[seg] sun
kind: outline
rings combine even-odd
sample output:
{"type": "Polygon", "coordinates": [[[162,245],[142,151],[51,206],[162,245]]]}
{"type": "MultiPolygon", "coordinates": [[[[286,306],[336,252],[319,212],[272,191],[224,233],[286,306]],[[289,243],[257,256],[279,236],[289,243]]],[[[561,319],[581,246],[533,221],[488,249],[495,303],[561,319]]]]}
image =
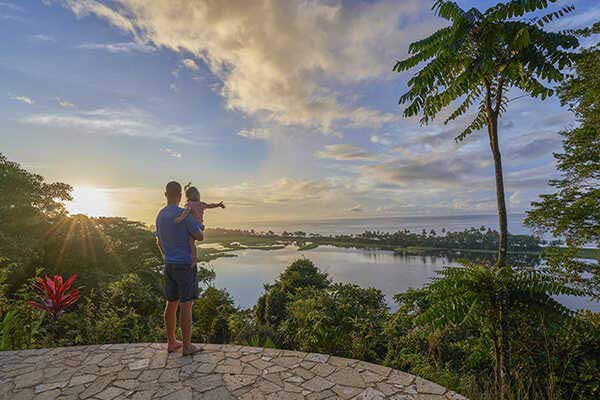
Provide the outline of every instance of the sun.
{"type": "Polygon", "coordinates": [[[73,188],[72,194],[73,200],[66,203],[66,207],[71,215],[78,214],[83,214],[94,217],[109,216],[112,211],[112,206],[108,195],[106,189],[88,186],[77,186],[73,188]]]}

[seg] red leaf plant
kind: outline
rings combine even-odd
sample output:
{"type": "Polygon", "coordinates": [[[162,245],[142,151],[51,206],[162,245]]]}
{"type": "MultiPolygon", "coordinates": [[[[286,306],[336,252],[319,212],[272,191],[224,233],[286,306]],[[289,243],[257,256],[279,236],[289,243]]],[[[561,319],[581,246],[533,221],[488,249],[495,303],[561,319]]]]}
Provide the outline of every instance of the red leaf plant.
{"type": "Polygon", "coordinates": [[[31,306],[51,314],[55,318],[67,308],[73,305],[80,298],[80,292],[78,288],[70,289],[76,278],[76,273],[64,282],[62,276],[56,275],[52,278],[45,276],[45,280],[39,277],[37,278],[37,282],[33,284],[37,294],[38,301],[28,301],[31,306]]]}

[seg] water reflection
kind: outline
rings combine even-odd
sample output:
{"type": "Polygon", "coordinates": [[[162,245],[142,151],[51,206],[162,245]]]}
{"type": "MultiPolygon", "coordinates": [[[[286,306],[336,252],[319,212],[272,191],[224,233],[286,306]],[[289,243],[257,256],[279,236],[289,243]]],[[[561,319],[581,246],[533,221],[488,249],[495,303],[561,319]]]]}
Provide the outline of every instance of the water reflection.
{"type": "Polygon", "coordinates": [[[300,251],[291,246],[278,250],[243,250],[234,253],[239,256],[234,258],[220,258],[210,263],[216,273],[216,287],[228,289],[238,305],[242,307],[252,307],[262,292],[264,283],[272,283],[285,268],[296,259],[303,257],[309,258],[322,270],[328,273],[331,279],[339,282],[354,283],[364,287],[374,287],[380,289],[385,294],[389,305],[394,309],[393,296],[410,288],[420,287],[445,265],[455,265],[456,262],[445,257],[434,255],[418,255],[400,254],[389,251],[343,248],[324,246],[307,251],[300,251]]]}
{"type": "MultiPolygon", "coordinates": [[[[239,256],[234,258],[220,258],[210,263],[216,274],[216,287],[227,289],[233,297],[237,305],[243,308],[252,307],[262,293],[264,284],[273,282],[285,268],[295,260],[302,257],[310,258],[322,271],[327,272],[334,281],[357,284],[363,287],[375,287],[383,292],[392,312],[397,308],[393,301],[393,296],[410,288],[419,288],[429,281],[444,265],[456,265],[467,258],[473,262],[484,262],[491,265],[495,260],[495,254],[401,254],[390,251],[323,246],[306,251],[298,251],[296,247],[289,246],[278,250],[243,250],[234,252],[239,256]]],[[[600,312],[600,303],[592,302],[585,298],[576,298],[568,296],[559,296],[559,300],[571,309],[588,308],[600,312]]],[[[534,255],[521,255],[510,258],[511,265],[536,265],[539,261],[539,257],[534,255]]]]}

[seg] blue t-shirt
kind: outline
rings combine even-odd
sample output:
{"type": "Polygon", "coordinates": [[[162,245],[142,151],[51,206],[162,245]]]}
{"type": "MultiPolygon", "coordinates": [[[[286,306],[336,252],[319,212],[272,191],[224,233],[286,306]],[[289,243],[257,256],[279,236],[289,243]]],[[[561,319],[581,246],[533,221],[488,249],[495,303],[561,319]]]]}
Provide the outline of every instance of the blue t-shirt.
{"type": "Polygon", "coordinates": [[[178,224],[174,220],[185,210],[175,205],[168,205],[159,212],[156,221],[156,233],[161,243],[164,254],[165,263],[192,264],[191,250],[188,243],[188,237],[192,234],[197,232],[202,229],[198,223],[191,214],[186,217],[185,220],[178,224]]]}

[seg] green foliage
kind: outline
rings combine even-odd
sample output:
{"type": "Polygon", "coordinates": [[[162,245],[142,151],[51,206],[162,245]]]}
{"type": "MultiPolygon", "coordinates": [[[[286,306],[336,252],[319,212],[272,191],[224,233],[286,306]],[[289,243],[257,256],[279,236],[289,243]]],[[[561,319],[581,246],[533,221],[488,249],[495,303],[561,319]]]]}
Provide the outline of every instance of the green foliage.
{"type": "Polygon", "coordinates": [[[558,190],[554,193],[541,196],[542,201],[532,203],[532,209],[528,214],[527,222],[541,230],[547,230],[557,237],[565,235],[569,244],[579,245],[591,242],[600,243],[600,189],[598,184],[600,174],[600,50],[583,51],[583,55],[576,65],[576,75],[564,83],[559,90],[561,102],[569,106],[580,122],[580,126],[561,133],[563,137],[563,153],[555,154],[558,169],[563,173],[563,179],[550,181],[550,185],[558,190]]]}
{"type": "MultiPolygon", "coordinates": [[[[490,268],[474,264],[445,269],[426,287],[397,295],[398,310],[390,316],[381,291],[332,282],[310,260],[300,259],[291,264],[265,292],[252,310],[237,310],[229,293],[209,285],[193,308],[193,340],[200,342],[232,343],[313,351],[378,362],[425,377],[477,399],[489,398],[494,395],[501,328],[499,315],[502,304],[510,311],[506,318],[513,382],[510,394],[513,398],[534,399],[594,399],[600,395],[600,368],[597,350],[600,346],[600,321],[598,314],[569,311],[554,299],[556,294],[580,295],[584,292],[569,283],[553,268],[490,268]]],[[[21,199],[50,196],[58,203],[47,208],[31,202],[29,207],[18,205],[32,222],[12,231],[23,223],[6,203],[2,203],[6,225],[0,225],[0,235],[23,248],[0,242],[0,350],[82,344],[164,341],[162,281],[153,235],[142,224],[119,218],[93,218],[65,215],[56,196],[37,193],[45,189],[42,178],[30,175],[18,166],[3,159],[4,172],[25,185],[21,199]],[[32,295],[30,284],[35,276],[59,273],[77,273],[85,285],[80,302],[55,318],[49,318],[26,304],[32,295]],[[48,230],[44,239],[41,235],[41,226],[48,230]]],[[[335,239],[351,245],[354,238],[377,246],[417,243],[444,248],[475,248],[483,251],[498,245],[498,233],[485,229],[473,229],[439,236],[436,232],[417,234],[404,231],[393,233],[367,232],[357,236],[341,236],[335,239]]],[[[513,251],[539,248],[537,241],[527,237],[511,237],[513,251]]],[[[573,84],[571,90],[579,96],[574,105],[586,104],[581,113],[593,106],[581,86],[573,84]]],[[[208,284],[214,279],[214,270],[199,269],[200,280],[208,284]]],[[[458,9],[448,6],[442,12],[456,21],[464,17],[458,9]]],[[[527,42],[525,32],[515,39],[515,48],[527,42]]],[[[250,231],[253,239],[262,243],[264,239],[250,231]]],[[[314,242],[327,239],[310,234],[314,242]]]]}
{"type": "Polygon", "coordinates": [[[193,309],[193,320],[195,321],[192,332],[192,337],[194,341],[201,342],[207,342],[224,343],[228,341],[231,335],[229,331],[229,320],[230,316],[236,313],[237,309],[235,308],[233,300],[227,291],[214,288],[215,287],[208,287],[194,304],[193,309]]]}
{"type": "Polygon", "coordinates": [[[578,39],[573,34],[549,32],[542,29],[542,24],[574,10],[570,5],[536,20],[520,19],[524,14],[546,8],[551,1],[513,1],[496,5],[482,12],[475,8],[465,11],[454,2],[438,0],[434,2],[433,9],[437,15],[451,22],[450,26],[441,29],[424,39],[411,44],[409,48],[410,57],[395,64],[394,71],[401,72],[425,63],[424,67],[408,82],[409,91],[400,98],[400,103],[408,103],[403,115],[409,117],[422,114],[421,123],[428,124],[443,109],[458,100],[462,101],[447,118],[446,122],[456,119],[474,107],[478,110],[476,116],[456,139],[460,140],[487,125],[490,111],[500,116],[507,105],[506,90],[515,87],[532,96],[544,98],[553,94],[553,88],[545,86],[545,82],[558,82],[563,76],[561,70],[570,65],[574,57],[568,50],[578,47],[578,39]]]}
{"type": "Polygon", "coordinates": [[[592,367],[596,364],[594,351],[587,347],[597,342],[599,333],[597,321],[568,309],[555,300],[556,295],[581,295],[581,291],[564,284],[562,280],[545,269],[524,269],[512,270],[468,264],[461,267],[447,267],[423,289],[411,291],[395,296],[400,308],[388,321],[386,331],[389,341],[386,363],[394,367],[411,371],[434,380],[468,395],[472,398],[486,398],[496,391],[492,383],[499,367],[496,361],[500,347],[500,305],[497,299],[501,295],[506,298],[506,306],[510,311],[507,320],[511,352],[510,356],[514,383],[510,389],[514,398],[588,398],[600,381],[592,367]],[[571,387],[578,374],[587,374],[587,379],[578,381],[579,389],[571,387]],[[573,338],[577,329],[585,329],[588,334],[573,338]]]}
{"type": "Polygon", "coordinates": [[[322,289],[328,287],[330,283],[326,273],[322,273],[309,259],[299,259],[292,263],[280,276],[273,285],[265,285],[266,293],[260,297],[255,308],[256,317],[260,324],[276,327],[287,317],[286,311],[287,305],[293,296],[301,289],[310,288],[322,289]]]}
{"type": "Polygon", "coordinates": [[[0,153],[0,254],[4,260],[2,263],[8,270],[5,276],[5,282],[8,294],[15,293],[22,284],[35,274],[35,265],[40,262],[40,249],[48,238],[49,229],[64,215],[65,211],[62,201],[71,200],[70,193],[71,187],[63,183],[47,183],[42,176],[28,172],[17,163],[8,160],[4,155],[0,153]]]}
{"type": "Polygon", "coordinates": [[[379,290],[372,288],[364,289],[356,285],[338,283],[325,288],[318,288],[312,287],[299,291],[292,299],[288,306],[289,316],[280,328],[283,337],[289,341],[288,346],[304,351],[313,351],[372,361],[380,361],[385,351],[385,339],[383,335],[383,327],[388,314],[383,294],[379,290]]]}
{"type": "Polygon", "coordinates": [[[541,195],[541,200],[532,203],[532,208],[528,213],[526,223],[542,233],[547,231],[556,237],[565,237],[567,244],[570,248],[567,253],[551,252],[547,263],[554,267],[556,273],[562,273],[566,280],[586,288],[592,296],[600,299],[600,270],[596,264],[582,262],[576,259],[576,247],[591,243],[600,246],[600,164],[600,51],[596,48],[583,51],[582,56],[577,62],[574,74],[560,86],[559,91],[561,102],[572,110],[580,123],[576,128],[561,132],[563,139],[563,152],[555,154],[557,166],[564,177],[549,182],[555,189],[554,193],[541,195]]]}
{"type": "Polygon", "coordinates": [[[0,326],[0,350],[12,350],[24,348],[29,348],[35,345],[35,339],[38,334],[44,317],[37,315],[26,302],[20,301],[13,304],[10,311],[5,314],[0,326]]]}

